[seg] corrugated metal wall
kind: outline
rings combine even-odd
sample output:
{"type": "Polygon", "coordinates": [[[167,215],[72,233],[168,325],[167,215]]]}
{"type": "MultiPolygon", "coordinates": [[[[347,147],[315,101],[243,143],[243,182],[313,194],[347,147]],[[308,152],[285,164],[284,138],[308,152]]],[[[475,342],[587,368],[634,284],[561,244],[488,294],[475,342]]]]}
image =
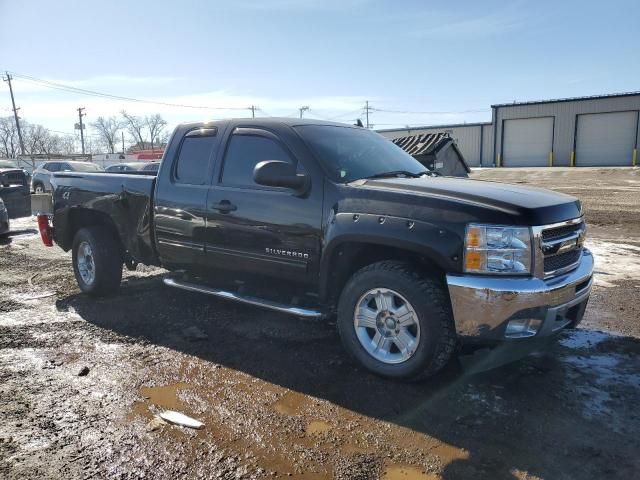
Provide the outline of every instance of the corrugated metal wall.
{"type": "MultiPolygon", "coordinates": [[[[569,166],[571,159],[574,154],[574,145],[576,129],[576,119],[579,114],[627,111],[640,111],[640,95],[630,95],[632,96],[609,97],[545,103],[533,104],[521,104],[497,106],[495,111],[497,129],[496,136],[496,154],[502,156],[504,121],[510,119],[541,117],[555,117],[555,122],[553,148],[553,166],[569,166]]],[[[640,140],[636,137],[636,147],[640,140]]],[[[630,154],[629,165],[631,165],[632,159],[630,154]]]]}
{"type": "Polygon", "coordinates": [[[482,157],[482,163],[493,163],[491,151],[487,149],[487,136],[489,139],[489,147],[491,147],[491,139],[492,131],[491,124],[469,124],[467,125],[456,125],[432,127],[428,127],[416,129],[411,128],[388,131],[380,131],[379,133],[389,139],[426,133],[447,133],[454,139],[465,160],[469,166],[480,166],[482,157]],[[480,152],[485,152],[483,157],[480,152]]]}
{"type": "Polygon", "coordinates": [[[483,124],[482,127],[482,166],[493,166],[494,161],[493,146],[493,124],[483,124]]]}
{"type": "MultiPolygon", "coordinates": [[[[435,133],[444,132],[449,133],[456,142],[465,159],[470,166],[493,166],[503,160],[503,136],[505,120],[547,117],[552,117],[554,121],[552,152],[552,165],[557,166],[570,166],[573,159],[575,165],[580,165],[580,160],[575,158],[575,152],[577,128],[576,129],[578,115],[629,111],[640,112],[640,94],[617,95],[570,100],[500,105],[493,106],[493,123],[480,123],[405,129],[383,130],[379,132],[388,139],[423,133],[435,133]]],[[[640,146],[640,129],[636,124],[635,150],[629,153],[629,165],[632,165],[634,155],[638,164],[640,164],[640,154],[637,150],[640,146]]],[[[615,138],[616,134],[601,136],[604,138],[615,138]]],[[[607,165],[606,158],[603,158],[602,165],[607,165]]],[[[619,128],[615,125],[609,125],[609,128],[619,128]]]]}

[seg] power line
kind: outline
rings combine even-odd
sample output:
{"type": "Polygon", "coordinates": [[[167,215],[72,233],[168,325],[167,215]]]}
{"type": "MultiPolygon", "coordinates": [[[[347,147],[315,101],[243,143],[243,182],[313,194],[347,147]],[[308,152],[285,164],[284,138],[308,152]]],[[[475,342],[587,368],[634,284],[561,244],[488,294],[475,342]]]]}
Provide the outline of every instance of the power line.
{"type": "Polygon", "coordinates": [[[387,113],[410,114],[453,114],[472,113],[476,113],[487,112],[491,109],[482,109],[459,111],[411,111],[391,110],[385,109],[371,108],[371,110],[379,112],[387,113]]]}
{"type": "Polygon", "coordinates": [[[251,107],[218,107],[199,105],[195,105],[181,104],[166,102],[142,99],[117,95],[101,92],[71,86],[34,77],[29,75],[25,75],[12,72],[14,77],[29,81],[49,88],[96,97],[134,102],[167,106],[185,108],[216,110],[251,110],[251,107]]]}

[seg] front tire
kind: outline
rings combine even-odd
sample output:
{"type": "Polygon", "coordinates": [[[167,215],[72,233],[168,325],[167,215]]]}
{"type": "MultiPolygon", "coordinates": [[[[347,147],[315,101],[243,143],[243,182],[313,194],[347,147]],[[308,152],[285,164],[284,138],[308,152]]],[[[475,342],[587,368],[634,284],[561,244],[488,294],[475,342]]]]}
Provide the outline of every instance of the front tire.
{"type": "Polygon", "coordinates": [[[110,229],[103,227],[88,227],[78,231],[74,238],[72,250],[72,260],[75,277],[80,288],[83,292],[93,296],[102,296],[114,292],[119,287],[122,277],[122,255],[120,246],[114,234],[110,229]]]}
{"type": "Polygon", "coordinates": [[[34,193],[37,194],[41,194],[45,193],[44,185],[41,183],[38,183],[34,184],[34,193]]]}
{"type": "Polygon", "coordinates": [[[374,373],[385,377],[414,381],[424,379],[440,371],[451,359],[457,342],[452,313],[446,288],[442,281],[421,274],[408,263],[396,261],[382,261],[365,267],[355,273],[347,283],[341,295],[338,305],[338,329],[345,348],[363,366],[374,373]]]}

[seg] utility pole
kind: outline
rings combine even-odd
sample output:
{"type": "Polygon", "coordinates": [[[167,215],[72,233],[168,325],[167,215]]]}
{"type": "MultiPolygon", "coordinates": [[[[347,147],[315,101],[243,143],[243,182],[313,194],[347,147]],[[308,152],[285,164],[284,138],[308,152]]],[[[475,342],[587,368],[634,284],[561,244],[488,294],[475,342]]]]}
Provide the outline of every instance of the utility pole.
{"type": "Polygon", "coordinates": [[[122,153],[124,156],[125,152],[125,147],[124,136],[124,132],[121,132],[122,144],[122,153]]]}
{"type": "Polygon", "coordinates": [[[83,126],[83,122],[82,117],[87,115],[82,113],[85,108],[86,107],[80,107],[76,110],[78,110],[79,118],[79,126],[81,138],[82,153],[84,156],[85,152],[84,134],[83,131],[84,127],[83,126]]]}
{"type": "Polygon", "coordinates": [[[369,114],[373,109],[373,108],[369,106],[369,104],[368,99],[365,103],[366,124],[366,128],[369,129],[371,125],[370,126],[369,118],[369,114]]]}
{"type": "Polygon", "coordinates": [[[303,114],[304,112],[309,110],[310,107],[308,106],[303,106],[299,108],[300,115],[300,119],[304,118],[303,117],[303,114]]]}
{"type": "Polygon", "coordinates": [[[15,121],[21,150],[21,155],[25,154],[24,144],[21,132],[18,113],[19,108],[16,108],[15,103],[14,96],[11,83],[12,77],[8,72],[5,72],[6,76],[3,80],[8,83],[10,91],[15,121]]]}
{"type": "Polygon", "coordinates": [[[257,107],[256,107],[253,105],[252,105],[248,108],[251,110],[252,114],[252,118],[255,118],[255,111],[257,107]]]}

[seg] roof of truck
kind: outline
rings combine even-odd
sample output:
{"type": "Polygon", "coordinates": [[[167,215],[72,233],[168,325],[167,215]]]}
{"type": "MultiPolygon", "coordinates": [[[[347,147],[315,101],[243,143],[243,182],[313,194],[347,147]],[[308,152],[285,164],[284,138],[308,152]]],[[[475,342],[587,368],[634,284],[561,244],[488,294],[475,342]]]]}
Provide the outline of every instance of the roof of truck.
{"type": "Polygon", "coordinates": [[[219,120],[183,123],[178,126],[180,127],[205,127],[208,125],[214,126],[219,125],[223,125],[232,122],[241,122],[258,126],[265,126],[286,125],[292,127],[306,125],[318,125],[362,128],[354,125],[317,119],[302,119],[287,117],[264,117],[260,118],[235,118],[219,120]]]}

